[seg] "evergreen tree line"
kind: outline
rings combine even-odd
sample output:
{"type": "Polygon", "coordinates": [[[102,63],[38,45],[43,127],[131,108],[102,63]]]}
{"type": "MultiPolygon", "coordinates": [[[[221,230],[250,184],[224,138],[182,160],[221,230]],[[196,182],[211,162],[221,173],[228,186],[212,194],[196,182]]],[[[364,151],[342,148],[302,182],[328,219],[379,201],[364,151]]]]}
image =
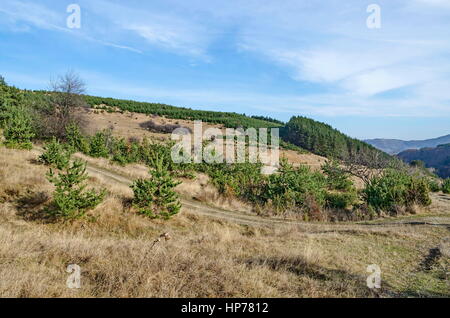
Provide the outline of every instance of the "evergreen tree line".
{"type": "Polygon", "coordinates": [[[289,122],[281,129],[280,134],[281,138],[286,141],[319,155],[340,160],[350,160],[355,157],[362,156],[369,154],[379,154],[385,158],[389,158],[390,156],[370,145],[362,141],[347,136],[329,125],[301,116],[291,117],[289,122]]]}

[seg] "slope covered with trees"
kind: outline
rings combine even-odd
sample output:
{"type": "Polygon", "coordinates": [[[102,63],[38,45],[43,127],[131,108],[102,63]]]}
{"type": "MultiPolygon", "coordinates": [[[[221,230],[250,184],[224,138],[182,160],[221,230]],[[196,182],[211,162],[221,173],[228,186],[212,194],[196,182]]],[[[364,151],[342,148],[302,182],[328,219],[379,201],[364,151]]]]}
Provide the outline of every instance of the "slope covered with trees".
{"type": "Polygon", "coordinates": [[[236,128],[241,127],[245,128],[252,127],[256,128],[269,127],[278,127],[283,125],[281,123],[269,118],[255,117],[249,117],[244,114],[240,114],[232,112],[204,111],[158,103],[139,102],[135,101],[89,96],[85,96],[85,100],[91,107],[99,105],[105,105],[111,107],[116,107],[120,110],[168,117],[168,118],[188,120],[200,120],[216,124],[222,124],[227,127],[232,128],[236,128]]]}
{"type": "MultiPolygon", "coordinates": [[[[220,124],[230,128],[280,128],[281,145],[285,148],[300,150],[304,149],[319,155],[342,160],[348,160],[363,155],[371,157],[374,153],[388,159],[386,154],[365,142],[349,137],[328,125],[305,117],[294,117],[286,124],[273,118],[261,116],[249,116],[232,112],[204,111],[158,103],[140,102],[128,100],[82,95],[84,103],[91,107],[105,107],[109,112],[114,110],[134,112],[162,116],[173,119],[194,120],[200,120],[211,123],[220,124]]],[[[26,104],[29,108],[44,114],[64,114],[64,111],[54,112],[54,105],[59,105],[65,95],[61,95],[56,88],[53,92],[43,91],[29,91],[16,89],[9,86],[2,79],[3,99],[12,104],[26,104]]],[[[60,118],[46,121],[45,126],[51,126],[50,123],[66,122],[60,118]]],[[[35,127],[41,135],[45,133],[41,127],[35,127]]],[[[71,95],[77,96],[84,91],[80,90],[71,95]]],[[[60,82],[64,83],[68,79],[62,78],[60,82]]],[[[68,117],[71,122],[77,118],[68,117]]],[[[7,103],[3,100],[0,105],[7,103]]],[[[83,101],[76,102],[81,105],[83,101]]],[[[64,129],[57,129],[64,132],[64,129]]]]}
{"type": "Polygon", "coordinates": [[[446,144],[433,148],[424,148],[417,150],[407,150],[402,152],[396,155],[404,161],[408,163],[419,160],[423,162],[427,168],[435,168],[438,175],[443,178],[450,178],[450,144],[446,144]]]}
{"type": "Polygon", "coordinates": [[[216,124],[222,124],[226,127],[235,128],[241,127],[246,128],[281,128],[280,135],[282,139],[281,146],[289,148],[290,144],[323,156],[339,159],[348,159],[362,154],[377,153],[383,154],[387,158],[388,156],[367,143],[349,137],[328,125],[305,117],[294,117],[286,124],[278,120],[269,117],[259,116],[248,116],[242,114],[227,112],[205,111],[179,107],[164,104],[154,103],[140,102],[90,96],[85,96],[86,102],[92,107],[102,105],[110,107],[115,107],[123,111],[151,114],[175,119],[194,120],[200,120],[216,124]]]}
{"type": "Polygon", "coordinates": [[[383,157],[388,158],[389,156],[372,146],[359,140],[347,136],[329,125],[302,116],[292,117],[292,118],[283,128],[280,135],[286,141],[317,154],[330,158],[334,158],[342,160],[348,160],[361,155],[378,154],[383,157]]]}

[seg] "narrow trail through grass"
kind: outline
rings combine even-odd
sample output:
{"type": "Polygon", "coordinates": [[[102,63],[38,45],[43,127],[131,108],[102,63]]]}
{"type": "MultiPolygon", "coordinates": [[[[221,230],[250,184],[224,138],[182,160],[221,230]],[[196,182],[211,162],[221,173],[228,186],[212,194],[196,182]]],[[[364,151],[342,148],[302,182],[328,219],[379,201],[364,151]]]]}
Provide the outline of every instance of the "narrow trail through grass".
{"type": "MultiPolygon", "coordinates": [[[[321,224],[282,219],[273,217],[264,217],[247,213],[222,209],[203,204],[192,199],[182,198],[181,201],[184,207],[190,208],[193,212],[211,217],[222,219],[235,223],[243,225],[258,225],[273,226],[278,225],[290,226],[295,225],[306,230],[312,227],[316,227],[321,224]]],[[[419,216],[415,216],[396,219],[388,219],[381,222],[359,222],[351,223],[352,225],[375,226],[397,226],[401,225],[410,226],[442,226],[450,228],[450,217],[438,216],[440,217],[419,216]],[[418,218],[423,220],[417,220],[418,218]]],[[[87,170],[100,175],[113,181],[127,186],[132,183],[132,179],[119,173],[101,167],[89,162],[87,166],[87,170]]],[[[437,195],[433,195],[433,199],[447,204],[450,211],[450,200],[444,195],[441,194],[437,195]]],[[[349,223],[337,223],[333,225],[340,226],[350,225],[349,223]]]]}

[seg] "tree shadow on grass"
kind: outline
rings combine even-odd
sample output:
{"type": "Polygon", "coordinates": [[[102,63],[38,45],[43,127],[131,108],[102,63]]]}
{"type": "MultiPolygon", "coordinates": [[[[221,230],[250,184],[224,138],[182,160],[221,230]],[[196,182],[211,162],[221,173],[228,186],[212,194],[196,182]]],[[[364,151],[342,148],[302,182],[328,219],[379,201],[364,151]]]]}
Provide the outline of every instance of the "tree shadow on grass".
{"type": "Polygon", "coordinates": [[[361,275],[356,275],[343,270],[326,268],[318,265],[309,263],[301,257],[269,257],[267,258],[250,258],[243,261],[247,266],[264,266],[269,268],[274,271],[286,271],[294,274],[298,276],[302,276],[307,277],[316,281],[325,288],[333,288],[338,294],[341,293],[344,295],[348,292],[350,292],[358,297],[400,297],[387,282],[382,282],[382,289],[371,289],[367,287],[367,276],[361,275]]]}
{"type": "Polygon", "coordinates": [[[36,165],[42,165],[40,166],[45,165],[40,161],[38,160],[40,159],[33,158],[31,159],[30,159],[27,161],[31,164],[36,165]]]}
{"type": "Polygon", "coordinates": [[[45,223],[55,223],[58,219],[49,212],[54,207],[50,201],[50,197],[47,193],[43,192],[37,192],[35,193],[31,193],[17,200],[16,203],[17,215],[27,221],[31,221],[45,223]]]}

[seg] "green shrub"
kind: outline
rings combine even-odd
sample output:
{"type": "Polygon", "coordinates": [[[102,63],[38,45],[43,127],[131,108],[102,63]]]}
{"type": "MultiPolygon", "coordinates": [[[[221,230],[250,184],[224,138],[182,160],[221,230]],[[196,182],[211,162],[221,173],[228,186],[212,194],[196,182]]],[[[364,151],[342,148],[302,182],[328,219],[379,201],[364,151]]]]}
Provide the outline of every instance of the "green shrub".
{"type": "Polygon", "coordinates": [[[56,174],[51,168],[47,176],[49,181],[54,184],[56,188],[53,197],[54,209],[48,209],[48,213],[60,217],[71,219],[79,218],[85,215],[86,211],[95,207],[102,202],[106,194],[105,190],[98,192],[92,189],[86,191],[86,185],[83,184],[88,177],[86,173],[86,163],[78,159],[56,174]]]}
{"type": "Polygon", "coordinates": [[[408,207],[417,204],[423,206],[429,205],[431,202],[429,195],[430,189],[429,191],[428,181],[422,177],[409,175],[406,172],[394,170],[386,170],[381,176],[372,178],[363,191],[364,198],[368,205],[372,206],[377,212],[384,211],[395,211],[396,207],[399,206],[408,207]]]}
{"type": "Polygon", "coordinates": [[[328,192],[326,195],[326,205],[328,208],[337,209],[346,209],[352,206],[357,202],[358,198],[357,194],[354,190],[350,192],[328,192]]]}
{"type": "Polygon", "coordinates": [[[430,195],[429,181],[424,177],[415,176],[411,176],[408,185],[405,206],[410,206],[411,202],[417,204],[421,206],[429,206],[432,202],[430,195]]]}
{"type": "Polygon", "coordinates": [[[432,180],[430,177],[429,182],[429,188],[431,192],[439,192],[441,190],[441,186],[436,179],[433,178],[432,180]]]}
{"type": "Polygon", "coordinates": [[[247,201],[258,206],[265,206],[277,212],[282,212],[290,210],[310,212],[310,210],[319,210],[325,206],[327,187],[327,180],[324,175],[318,172],[313,172],[306,166],[294,167],[288,163],[285,159],[282,159],[279,172],[268,176],[261,174],[261,163],[254,164],[250,163],[228,164],[207,164],[195,165],[196,169],[207,174],[210,178],[211,182],[218,190],[222,194],[229,196],[234,196],[247,201]]]}
{"type": "Polygon", "coordinates": [[[114,139],[112,149],[112,161],[120,164],[121,165],[125,165],[131,163],[135,163],[140,161],[140,157],[141,147],[139,143],[137,142],[126,143],[122,137],[121,139],[114,139]]]}
{"type": "Polygon", "coordinates": [[[81,152],[86,154],[90,154],[89,142],[87,138],[82,134],[78,125],[74,123],[67,125],[66,128],[66,134],[67,144],[72,148],[74,152],[81,152]]]}
{"type": "Polygon", "coordinates": [[[330,189],[333,190],[350,191],[353,186],[353,182],[349,178],[349,174],[344,171],[339,165],[337,161],[331,160],[333,161],[327,161],[321,168],[323,172],[327,177],[327,181],[330,189]]]}
{"type": "Polygon", "coordinates": [[[446,178],[448,179],[445,179],[442,185],[442,189],[443,193],[448,194],[450,194],[450,178],[446,178]]]}
{"type": "Polygon", "coordinates": [[[69,150],[54,137],[53,137],[52,141],[48,143],[44,146],[45,152],[39,157],[39,161],[47,165],[53,166],[61,170],[67,167],[69,163],[71,155],[71,151],[69,150]]]}
{"type": "Polygon", "coordinates": [[[90,138],[89,151],[89,155],[95,158],[101,158],[99,157],[107,158],[109,155],[110,151],[108,148],[108,138],[109,136],[103,132],[97,132],[95,135],[90,138]]]}
{"type": "Polygon", "coordinates": [[[310,204],[311,202],[320,207],[324,207],[327,184],[326,178],[320,172],[312,172],[309,167],[305,166],[294,167],[283,160],[281,163],[281,167],[279,173],[273,174],[268,177],[268,182],[264,184],[264,188],[260,195],[266,203],[274,197],[278,197],[286,209],[294,206],[300,208],[310,209],[310,204]]]}
{"type": "Polygon", "coordinates": [[[32,145],[31,141],[35,135],[32,121],[31,117],[24,107],[19,106],[17,107],[13,106],[7,108],[8,117],[5,120],[4,129],[3,133],[5,138],[5,145],[10,148],[25,149],[31,149],[32,145]]]}
{"type": "Polygon", "coordinates": [[[211,183],[217,188],[220,193],[229,196],[235,196],[249,201],[255,203],[260,201],[259,194],[260,187],[263,183],[265,179],[261,173],[261,164],[243,163],[232,164],[221,163],[217,164],[211,164],[193,165],[199,170],[208,174],[211,179],[211,183]]]}
{"type": "Polygon", "coordinates": [[[24,99],[23,92],[16,88],[8,85],[2,77],[0,83],[0,128],[4,128],[6,123],[11,116],[11,109],[18,107],[22,107],[24,104],[24,99]]]}
{"type": "Polygon", "coordinates": [[[138,212],[151,218],[161,218],[168,219],[172,216],[178,213],[181,207],[178,196],[174,189],[180,183],[173,178],[161,159],[155,161],[156,163],[155,167],[150,171],[151,175],[148,179],[139,179],[134,182],[131,187],[134,193],[133,206],[138,209],[138,212]]]}

